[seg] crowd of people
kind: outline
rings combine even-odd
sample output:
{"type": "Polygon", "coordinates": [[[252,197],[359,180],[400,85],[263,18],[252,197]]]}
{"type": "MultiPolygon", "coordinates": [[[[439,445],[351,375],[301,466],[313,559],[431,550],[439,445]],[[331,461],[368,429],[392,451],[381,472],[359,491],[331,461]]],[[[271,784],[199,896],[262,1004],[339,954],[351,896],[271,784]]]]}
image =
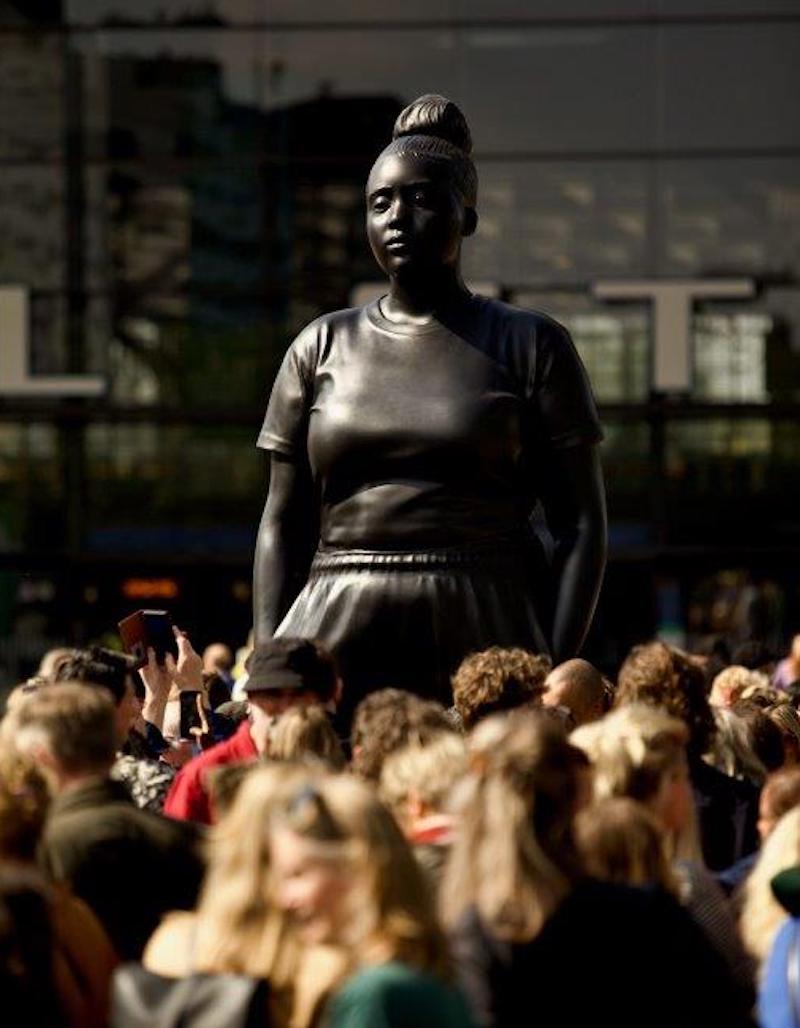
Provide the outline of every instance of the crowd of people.
{"type": "Polygon", "coordinates": [[[451,707],[390,687],[365,696],[348,725],[339,717],[343,686],[331,655],[312,639],[276,638],[255,646],[237,683],[231,651],[217,643],[198,655],[186,634],[175,629],[177,654],[137,667],[129,656],[103,649],[50,651],[36,676],[12,690],[0,729],[0,975],[6,1028],[121,1028],[202,1025],[301,1028],[510,1028],[604,1024],[674,1028],[788,1028],[800,1022],[800,644],[775,670],[758,652],[697,657],[655,640],[632,648],[613,680],[578,658],[553,668],[546,656],[498,646],[467,656],[453,676],[451,707]]]}

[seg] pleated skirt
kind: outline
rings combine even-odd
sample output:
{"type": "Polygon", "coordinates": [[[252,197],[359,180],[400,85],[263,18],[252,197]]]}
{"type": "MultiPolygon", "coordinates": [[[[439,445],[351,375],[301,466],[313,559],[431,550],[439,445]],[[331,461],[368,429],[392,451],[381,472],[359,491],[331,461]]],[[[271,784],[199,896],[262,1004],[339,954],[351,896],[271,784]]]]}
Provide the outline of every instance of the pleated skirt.
{"type": "Polygon", "coordinates": [[[537,653],[549,652],[542,624],[543,594],[540,562],[530,546],[502,544],[459,550],[450,549],[403,552],[352,550],[320,550],[315,556],[307,582],[275,634],[314,638],[325,644],[335,655],[344,684],[341,712],[343,722],[348,723],[355,707],[366,694],[385,687],[401,688],[448,705],[452,702],[451,677],[465,656],[493,645],[522,647],[537,653]]]}

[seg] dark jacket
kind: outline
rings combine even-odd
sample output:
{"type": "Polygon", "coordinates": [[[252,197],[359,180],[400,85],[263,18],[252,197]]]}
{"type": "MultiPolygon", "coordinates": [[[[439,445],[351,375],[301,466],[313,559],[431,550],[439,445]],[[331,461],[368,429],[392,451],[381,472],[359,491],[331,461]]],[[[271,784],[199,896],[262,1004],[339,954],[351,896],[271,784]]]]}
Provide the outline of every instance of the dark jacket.
{"type": "Polygon", "coordinates": [[[736,987],[722,961],[687,914],[671,896],[656,888],[636,889],[588,880],[576,886],[531,942],[508,943],[493,937],[474,908],[467,909],[451,935],[458,977],[480,1028],[589,1028],[590,1024],[625,1028],[755,1028],[749,1014],[748,999],[736,987]]]}
{"type": "Polygon", "coordinates": [[[41,843],[40,858],[44,870],[54,881],[63,881],[94,910],[122,960],[139,959],[145,944],[164,913],[172,909],[189,909],[195,904],[204,868],[197,851],[198,836],[194,828],[137,808],[123,786],[109,779],[96,779],[58,797],[52,805],[41,843]]]}
{"type": "Polygon", "coordinates": [[[722,871],[758,848],[757,826],[759,791],[755,786],[728,776],[699,758],[691,757],[689,763],[691,780],[698,817],[704,862],[711,871],[722,871]]]}

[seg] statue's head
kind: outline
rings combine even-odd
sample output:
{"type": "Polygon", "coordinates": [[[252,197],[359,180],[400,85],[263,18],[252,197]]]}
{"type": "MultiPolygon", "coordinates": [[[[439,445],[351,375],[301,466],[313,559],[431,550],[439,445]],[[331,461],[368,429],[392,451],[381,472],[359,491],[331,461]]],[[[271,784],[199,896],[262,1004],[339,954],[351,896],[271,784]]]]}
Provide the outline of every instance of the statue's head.
{"type": "Polygon", "coordinates": [[[392,141],[375,161],[367,182],[367,227],[370,244],[380,266],[389,274],[426,275],[445,265],[458,265],[462,238],[474,233],[477,223],[477,174],[470,155],[472,147],[471,135],[464,116],[454,103],[439,95],[424,95],[402,110],[395,123],[392,141]]]}

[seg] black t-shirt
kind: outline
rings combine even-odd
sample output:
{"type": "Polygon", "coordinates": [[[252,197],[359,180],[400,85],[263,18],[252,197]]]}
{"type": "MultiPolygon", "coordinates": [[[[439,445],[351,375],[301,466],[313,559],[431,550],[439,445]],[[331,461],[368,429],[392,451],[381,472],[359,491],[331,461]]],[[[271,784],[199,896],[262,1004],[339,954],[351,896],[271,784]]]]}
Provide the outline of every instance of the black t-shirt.
{"type": "Polygon", "coordinates": [[[573,890],[530,943],[502,943],[489,932],[474,907],[467,909],[450,937],[459,981],[468,997],[479,1028],[591,1028],[596,1025],[633,1028],[756,1028],[749,1014],[752,998],[746,983],[734,982],[724,963],[686,911],[669,894],[655,887],[636,889],[587,879],[573,890]]]}
{"type": "Polygon", "coordinates": [[[550,450],[599,441],[602,435],[588,379],[567,331],[548,317],[473,295],[455,308],[421,326],[402,326],[383,318],[379,302],[322,316],[304,329],[290,347],[277,377],[257,445],[309,463],[321,500],[321,543],[331,548],[416,549],[469,544],[519,535],[537,498],[537,476],[550,450]]]}

